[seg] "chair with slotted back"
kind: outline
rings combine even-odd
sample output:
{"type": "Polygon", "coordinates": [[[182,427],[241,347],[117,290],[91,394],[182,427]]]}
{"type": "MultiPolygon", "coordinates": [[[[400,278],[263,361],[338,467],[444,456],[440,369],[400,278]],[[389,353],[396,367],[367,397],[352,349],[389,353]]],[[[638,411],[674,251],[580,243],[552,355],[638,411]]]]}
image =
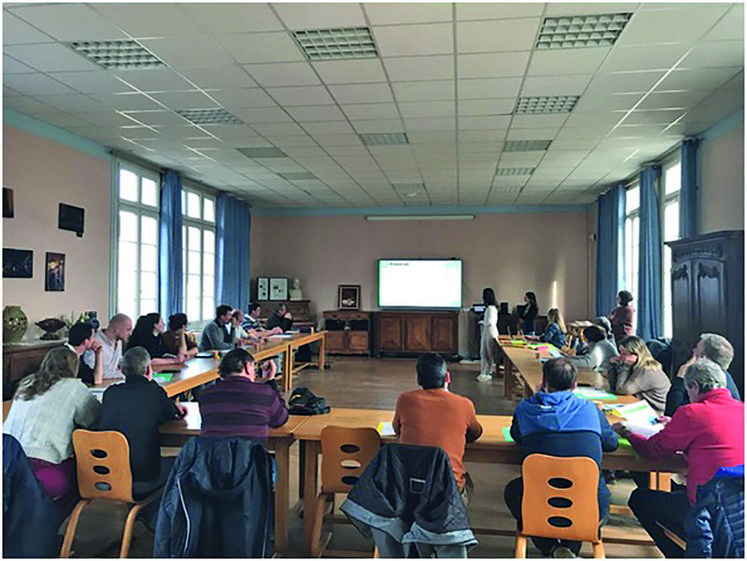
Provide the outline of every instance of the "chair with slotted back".
{"type": "Polygon", "coordinates": [[[599,468],[595,461],[587,457],[556,457],[540,454],[532,454],[525,459],[522,465],[523,493],[522,506],[522,527],[517,532],[515,546],[515,558],[526,558],[527,537],[531,536],[588,542],[592,544],[594,558],[604,558],[605,554],[599,527],[599,510],[597,492],[599,477],[599,468]]]}
{"type": "Polygon", "coordinates": [[[78,486],[81,499],[73,509],[64,538],[60,557],[69,557],[78,523],[83,510],[94,500],[105,500],[123,502],[132,505],[125,522],[120,551],[120,557],[128,557],[135,518],[142,508],[161,496],[162,486],[152,489],[140,496],[133,491],[133,483],[129,455],[129,444],[125,436],[119,432],[109,431],[98,432],[82,430],[76,430],[73,434],[73,442],[76,458],[78,486]]]}
{"type": "Polygon", "coordinates": [[[332,533],[322,540],[322,528],[328,501],[334,501],[334,494],[347,494],[355,484],[368,464],[376,455],[380,448],[380,435],[374,428],[351,428],[328,426],[321,431],[322,466],[321,475],[321,490],[316,500],[310,548],[311,557],[320,557],[324,554],[347,557],[360,556],[360,552],[352,551],[337,551],[325,550],[332,533]]]}

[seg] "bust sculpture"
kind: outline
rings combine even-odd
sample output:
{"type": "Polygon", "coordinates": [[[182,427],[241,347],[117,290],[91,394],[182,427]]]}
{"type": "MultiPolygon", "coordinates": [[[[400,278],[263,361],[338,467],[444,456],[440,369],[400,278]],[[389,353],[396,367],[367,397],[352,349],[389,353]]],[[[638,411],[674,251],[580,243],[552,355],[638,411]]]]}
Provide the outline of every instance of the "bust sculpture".
{"type": "Polygon", "coordinates": [[[297,278],[292,278],[292,285],[289,291],[289,299],[293,301],[302,300],[304,299],[302,291],[300,285],[300,280],[297,278]]]}

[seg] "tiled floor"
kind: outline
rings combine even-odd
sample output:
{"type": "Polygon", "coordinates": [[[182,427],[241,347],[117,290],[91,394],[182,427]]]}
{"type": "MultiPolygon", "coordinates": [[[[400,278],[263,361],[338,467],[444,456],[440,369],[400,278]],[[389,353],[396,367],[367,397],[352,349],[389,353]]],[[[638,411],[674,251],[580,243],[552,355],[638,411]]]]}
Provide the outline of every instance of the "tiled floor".
{"type": "MultiPolygon", "coordinates": [[[[393,410],[398,394],[417,387],[413,359],[377,359],[330,357],[333,367],[323,372],[306,369],[294,382],[294,386],[307,386],[318,395],[325,396],[332,407],[362,407],[393,410]]],[[[519,466],[496,466],[484,464],[466,464],[476,484],[477,491],[470,507],[471,522],[475,527],[513,530],[515,525],[503,501],[503,490],[507,482],[519,474],[519,466]]],[[[103,504],[92,506],[82,517],[74,550],[77,556],[117,557],[119,544],[117,539],[124,519],[124,509],[103,504]]],[[[475,403],[478,414],[511,414],[516,402],[504,400],[501,380],[479,385],[475,380],[480,365],[451,363],[452,391],[468,397],[475,403]]],[[[472,558],[513,558],[513,537],[504,536],[478,536],[479,544],[469,553],[472,558]]],[[[373,548],[349,524],[335,524],[331,547],[365,551],[373,548]]],[[[607,543],[604,547],[609,558],[635,558],[662,557],[654,546],[634,546],[607,543]]],[[[618,536],[644,537],[645,533],[632,517],[612,515],[607,530],[618,536]]],[[[153,536],[138,522],[130,557],[148,557],[152,555],[153,536]]],[[[292,558],[302,556],[303,521],[296,516],[292,518],[290,541],[292,558]]],[[[633,486],[631,480],[621,480],[610,486],[614,504],[625,504],[633,486]]],[[[293,446],[291,460],[291,474],[297,473],[298,446],[293,446]]],[[[290,500],[295,501],[298,495],[297,481],[293,481],[290,500]]],[[[530,545],[527,555],[538,558],[539,552],[530,545]]],[[[581,556],[591,557],[591,548],[585,544],[581,556]]]]}

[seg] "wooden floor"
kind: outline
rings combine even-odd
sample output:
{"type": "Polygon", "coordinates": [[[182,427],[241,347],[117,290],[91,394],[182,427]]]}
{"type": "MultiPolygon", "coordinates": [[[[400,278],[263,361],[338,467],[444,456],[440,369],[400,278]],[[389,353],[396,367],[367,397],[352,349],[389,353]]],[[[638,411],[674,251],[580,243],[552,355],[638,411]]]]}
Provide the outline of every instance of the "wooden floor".
{"type": "MultiPolygon", "coordinates": [[[[318,395],[324,396],[332,407],[363,407],[381,409],[394,409],[397,397],[402,392],[417,388],[414,359],[381,359],[329,357],[332,367],[322,372],[311,369],[303,370],[294,381],[294,387],[306,386],[318,395]]],[[[511,530],[516,526],[503,502],[503,490],[507,482],[519,475],[519,468],[512,466],[493,466],[482,464],[466,464],[476,485],[476,493],[469,510],[472,526],[511,530]]],[[[117,557],[119,545],[111,539],[119,535],[124,514],[121,510],[107,505],[93,507],[82,517],[75,549],[79,556],[117,557]]],[[[478,414],[511,414],[517,402],[504,399],[501,378],[485,384],[478,384],[475,379],[479,371],[479,363],[463,364],[449,363],[452,381],[451,390],[470,398],[475,404],[478,414]]],[[[509,537],[477,535],[479,543],[469,554],[472,558],[508,558],[513,556],[513,539],[509,537]]],[[[335,524],[331,547],[365,551],[372,547],[349,524],[335,524]]],[[[656,547],[605,544],[607,556],[614,558],[635,558],[662,557],[656,547]]],[[[634,518],[612,515],[606,530],[618,536],[646,536],[634,518]]],[[[151,557],[153,537],[138,523],[136,527],[136,537],[130,557],[151,557]]],[[[302,521],[294,516],[291,526],[291,557],[302,556],[302,521]]],[[[625,504],[634,484],[629,479],[610,485],[614,504],[625,504]]],[[[298,446],[292,446],[291,473],[297,473],[298,446]]],[[[295,501],[298,495],[297,482],[293,481],[290,500],[295,501]]],[[[591,547],[585,544],[581,556],[591,557],[591,547]]],[[[530,545],[528,555],[537,558],[540,553],[530,545]]]]}

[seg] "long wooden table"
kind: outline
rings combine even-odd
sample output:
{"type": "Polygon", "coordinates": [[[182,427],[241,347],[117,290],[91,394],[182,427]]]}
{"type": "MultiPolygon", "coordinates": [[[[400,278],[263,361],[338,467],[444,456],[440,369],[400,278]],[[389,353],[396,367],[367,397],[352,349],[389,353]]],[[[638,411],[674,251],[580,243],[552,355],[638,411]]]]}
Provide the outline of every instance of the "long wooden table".
{"type": "MultiPolygon", "coordinates": [[[[304,501],[304,511],[308,513],[313,511],[319,483],[318,476],[318,459],[321,454],[321,430],[327,426],[339,426],[351,428],[376,428],[380,422],[392,422],[394,411],[363,409],[351,409],[335,408],[329,414],[310,417],[307,421],[294,430],[294,438],[305,442],[304,501]]],[[[479,440],[466,446],[464,462],[521,465],[526,453],[521,447],[505,439],[503,427],[510,427],[512,416],[477,415],[477,419],[483,427],[483,433],[479,440]]],[[[614,452],[604,454],[602,467],[610,469],[623,469],[637,471],[680,471],[687,466],[683,458],[676,458],[656,463],[641,459],[629,448],[620,448],[614,452]]],[[[304,520],[305,544],[309,552],[312,520],[307,516],[304,520]]],[[[383,442],[394,441],[394,438],[382,438],[383,442]]]]}
{"type": "MultiPolygon", "coordinates": [[[[287,552],[288,545],[290,472],[290,448],[295,441],[293,434],[310,418],[303,416],[290,416],[288,422],[280,428],[271,429],[268,441],[266,445],[267,449],[274,452],[278,471],[275,493],[275,548],[277,552],[282,554],[287,552]]],[[[182,419],[168,422],[161,426],[161,446],[183,446],[190,438],[200,435],[201,419],[197,402],[184,403],[187,408],[187,415],[182,419]]]]}

